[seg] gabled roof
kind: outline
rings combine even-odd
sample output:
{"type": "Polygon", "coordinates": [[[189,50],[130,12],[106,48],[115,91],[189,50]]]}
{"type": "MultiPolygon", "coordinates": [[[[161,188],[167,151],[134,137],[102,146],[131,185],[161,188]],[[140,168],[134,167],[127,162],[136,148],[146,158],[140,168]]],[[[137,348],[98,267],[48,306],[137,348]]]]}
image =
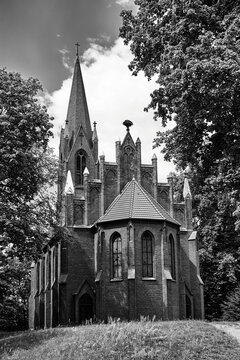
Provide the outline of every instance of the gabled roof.
{"type": "Polygon", "coordinates": [[[135,148],[135,145],[131,135],[129,131],[130,130],[128,130],[122,144],[122,148],[126,146],[130,146],[134,148],[135,148]]]}
{"type": "Polygon", "coordinates": [[[126,184],[126,185],[122,191],[115,199],[106,211],[106,213],[96,222],[100,223],[119,220],[130,219],[160,220],[168,221],[175,224],[180,225],[176,220],[171,217],[168,213],[147,191],[133,178],[130,182],[126,184]]]}

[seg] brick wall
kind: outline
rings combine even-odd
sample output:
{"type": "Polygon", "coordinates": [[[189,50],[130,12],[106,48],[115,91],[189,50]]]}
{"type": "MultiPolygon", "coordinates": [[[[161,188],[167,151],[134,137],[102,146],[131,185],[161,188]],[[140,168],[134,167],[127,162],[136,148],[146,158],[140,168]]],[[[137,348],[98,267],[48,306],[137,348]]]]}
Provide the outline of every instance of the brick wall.
{"type": "MultiPolygon", "coordinates": [[[[102,224],[102,231],[104,231],[104,243],[102,247],[102,255],[98,257],[98,264],[97,272],[102,271],[100,279],[97,283],[97,317],[106,320],[109,316],[118,318],[127,319],[140,318],[141,315],[166,319],[167,318],[179,318],[179,251],[179,241],[177,237],[177,227],[167,227],[167,234],[172,234],[176,243],[175,249],[176,277],[174,280],[166,280],[164,271],[167,253],[163,254],[164,245],[163,228],[163,222],[132,221],[132,230],[134,234],[134,262],[130,255],[129,228],[128,221],[112,224],[102,224]],[[150,231],[154,238],[154,273],[152,278],[142,278],[142,234],[146,231],[150,231]],[[112,279],[111,272],[111,237],[116,232],[121,235],[122,243],[122,279],[112,279]]],[[[99,234],[95,234],[96,240],[99,234]]]]}
{"type": "Polygon", "coordinates": [[[93,234],[89,228],[79,228],[72,231],[73,238],[68,242],[68,272],[66,292],[66,301],[67,313],[68,321],[72,323],[77,322],[77,319],[75,319],[75,307],[78,305],[74,303],[74,296],[76,296],[81,289],[81,286],[86,280],[94,290],[95,284],[94,279],[94,249],[93,234]]]}

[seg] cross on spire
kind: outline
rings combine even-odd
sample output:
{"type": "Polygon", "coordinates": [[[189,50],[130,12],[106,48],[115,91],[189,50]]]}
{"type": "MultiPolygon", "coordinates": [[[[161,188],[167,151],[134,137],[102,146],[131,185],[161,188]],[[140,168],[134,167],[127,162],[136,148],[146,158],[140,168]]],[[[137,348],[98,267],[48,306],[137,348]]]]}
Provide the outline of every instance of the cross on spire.
{"type": "Polygon", "coordinates": [[[80,45],[78,42],[75,44],[76,48],[76,56],[79,56],[78,47],[79,49],[80,45]]]}

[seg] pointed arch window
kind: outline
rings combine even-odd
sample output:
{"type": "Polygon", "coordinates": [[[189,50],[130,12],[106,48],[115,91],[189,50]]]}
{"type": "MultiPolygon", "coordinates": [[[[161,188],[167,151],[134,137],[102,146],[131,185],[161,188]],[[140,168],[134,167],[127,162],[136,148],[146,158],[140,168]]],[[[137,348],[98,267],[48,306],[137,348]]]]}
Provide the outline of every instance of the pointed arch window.
{"type": "Polygon", "coordinates": [[[176,278],[176,272],[175,255],[175,250],[174,239],[171,233],[168,238],[168,252],[169,270],[171,274],[173,280],[174,279],[176,278]]]}
{"type": "Polygon", "coordinates": [[[145,231],[142,236],[142,277],[145,278],[152,278],[153,276],[153,236],[151,232],[149,231],[145,231]]]}
{"type": "Polygon", "coordinates": [[[121,237],[119,233],[115,233],[112,237],[111,242],[112,268],[112,279],[122,279],[122,241],[121,237]]]}
{"type": "Polygon", "coordinates": [[[75,177],[76,185],[83,185],[83,173],[86,166],[86,160],[87,156],[85,152],[86,151],[80,150],[76,153],[76,168],[75,177]]]}

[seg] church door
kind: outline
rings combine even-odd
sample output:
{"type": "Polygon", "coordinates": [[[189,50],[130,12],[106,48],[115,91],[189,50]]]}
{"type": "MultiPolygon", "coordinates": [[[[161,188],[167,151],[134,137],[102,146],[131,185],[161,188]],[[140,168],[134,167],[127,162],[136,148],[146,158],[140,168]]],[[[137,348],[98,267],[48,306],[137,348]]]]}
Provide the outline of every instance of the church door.
{"type": "Polygon", "coordinates": [[[86,293],[84,295],[83,294],[79,300],[79,323],[81,324],[85,322],[87,320],[89,320],[93,318],[93,301],[90,295],[86,293]]]}

